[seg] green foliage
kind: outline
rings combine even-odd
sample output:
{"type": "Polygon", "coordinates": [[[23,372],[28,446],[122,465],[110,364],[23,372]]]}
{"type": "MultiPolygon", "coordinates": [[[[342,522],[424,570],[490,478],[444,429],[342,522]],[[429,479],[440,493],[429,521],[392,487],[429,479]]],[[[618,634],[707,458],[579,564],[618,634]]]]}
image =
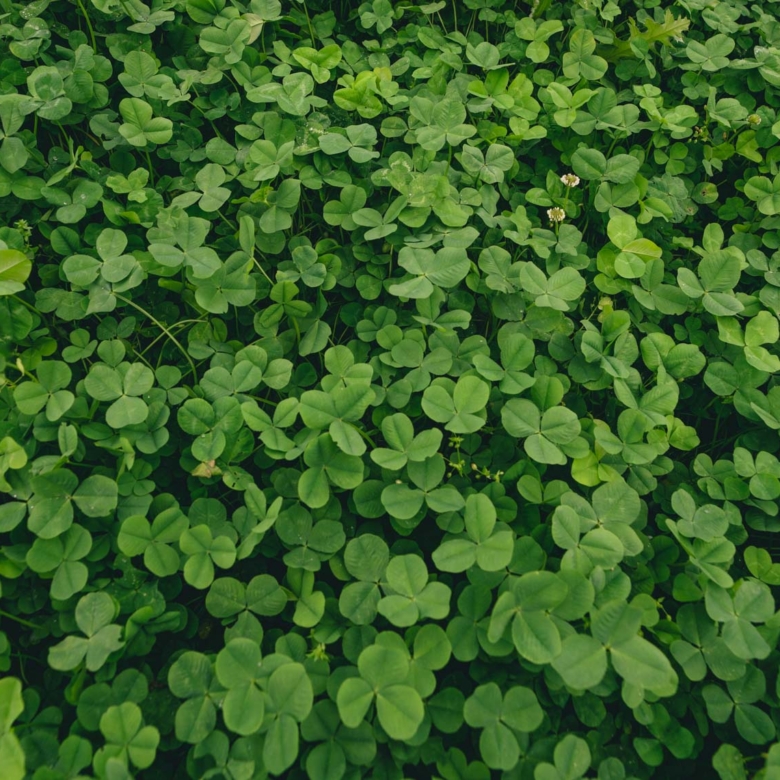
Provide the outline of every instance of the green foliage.
{"type": "Polygon", "coordinates": [[[776,780],[780,775],[780,614],[775,603],[780,577],[780,22],[772,0],[569,0],[565,2],[296,0],[3,0],[0,42],[0,780],[209,780],[405,780],[649,780],[656,777],[776,780]]]}

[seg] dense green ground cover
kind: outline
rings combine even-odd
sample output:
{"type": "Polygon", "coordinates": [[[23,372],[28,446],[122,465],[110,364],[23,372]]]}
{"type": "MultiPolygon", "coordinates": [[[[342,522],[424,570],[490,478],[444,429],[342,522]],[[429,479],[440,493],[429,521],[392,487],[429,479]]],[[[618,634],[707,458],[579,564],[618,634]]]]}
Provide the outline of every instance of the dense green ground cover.
{"type": "Polygon", "coordinates": [[[780,778],[778,644],[780,449],[780,3],[763,0],[581,0],[553,2],[350,0],[74,0],[0,1],[0,779],[289,779],[578,780],[780,778]]]}

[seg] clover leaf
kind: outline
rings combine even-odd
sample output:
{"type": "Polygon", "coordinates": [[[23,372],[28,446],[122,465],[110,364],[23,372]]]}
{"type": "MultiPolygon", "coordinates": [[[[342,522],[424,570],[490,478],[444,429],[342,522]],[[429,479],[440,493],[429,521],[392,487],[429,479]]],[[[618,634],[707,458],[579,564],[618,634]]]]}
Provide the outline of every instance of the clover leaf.
{"type": "Polygon", "coordinates": [[[212,662],[203,654],[188,650],[178,657],[168,670],[168,683],[171,693],[178,698],[186,700],[177,709],[175,717],[175,732],[177,739],[194,744],[201,742],[212,732],[216,725],[217,715],[216,701],[220,701],[224,690],[215,678],[212,662]]]}
{"type": "Polygon", "coordinates": [[[533,402],[527,399],[511,399],[502,407],[501,415],[504,428],[512,435],[524,439],[524,450],[537,463],[566,464],[565,446],[575,441],[582,429],[575,413],[564,407],[554,406],[542,412],[533,402]]]}
{"type": "Polygon", "coordinates": [[[65,532],[54,538],[37,538],[25,557],[28,565],[33,571],[41,573],[53,573],[50,591],[53,597],[65,601],[83,589],[88,580],[88,568],[82,561],[90,552],[93,542],[91,535],[85,528],[73,524],[65,532]]]}
{"type": "Polygon", "coordinates": [[[343,589],[339,598],[339,609],[342,615],[358,625],[369,625],[376,616],[381,597],[379,586],[382,582],[390,559],[389,550],[385,542],[379,537],[372,534],[363,534],[347,542],[343,555],[345,568],[358,581],[349,584],[343,589]]]}
{"type": "Polygon", "coordinates": [[[153,107],[146,102],[138,98],[125,98],[120,103],[120,113],[124,121],[119,128],[120,133],[132,146],[145,147],[150,144],[165,144],[172,138],[173,124],[171,120],[164,117],[153,118],[153,107]]]}
{"type": "Polygon", "coordinates": [[[129,701],[109,707],[100,719],[100,730],[106,740],[106,746],[97,751],[93,763],[98,771],[112,758],[120,759],[125,765],[131,763],[139,769],[148,768],[154,761],[160,738],[159,729],[150,725],[144,725],[141,709],[135,702],[129,701]]]}
{"type": "Polygon", "coordinates": [[[14,399],[19,409],[25,414],[35,415],[45,407],[46,417],[52,422],[59,420],[72,406],[75,401],[74,393],[66,389],[70,383],[72,376],[72,372],[66,363],[59,361],[42,361],[37,368],[37,381],[23,382],[14,389],[14,399]]]}
{"type": "Polygon", "coordinates": [[[10,780],[22,780],[25,774],[26,766],[26,758],[24,750],[18,738],[12,729],[13,722],[22,714],[24,706],[21,681],[14,677],[6,677],[0,680],[0,760],[10,780]]]}
{"type": "Polygon", "coordinates": [[[3,247],[0,251],[0,296],[14,295],[24,289],[25,283],[29,277],[32,270],[32,262],[25,254],[17,249],[3,247]]]}
{"type": "Polygon", "coordinates": [[[421,461],[410,461],[407,465],[407,475],[415,487],[411,488],[399,479],[382,490],[380,499],[383,506],[392,517],[402,521],[409,521],[416,517],[424,503],[433,511],[438,512],[458,511],[464,506],[464,498],[453,485],[440,485],[445,474],[446,467],[443,458],[438,454],[421,461]]]}
{"type": "Polygon", "coordinates": [[[481,729],[479,744],[481,756],[489,768],[509,771],[517,765],[520,755],[520,746],[513,730],[528,733],[535,731],[541,724],[544,716],[536,696],[531,689],[523,686],[512,686],[503,695],[496,682],[490,682],[476,688],[466,701],[464,708],[464,717],[469,726],[481,729]]]}
{"type": "Polygon", "coordinates": [[[465,507],[465,520],[466,536],[459,539],[446,540],[432,553],[433,560],[439,571],[458,572],[465,571],[476,565],[484,571],[499,571],[508,565],[514,553],[514,541],[512,532],[507,528],[496,527],[496,510],[489,498],[483,494],[477,494],[467,497],[465,507]]]}
{"type": "Polygon", "coordinates": [[[538,764],[534,771],[534,780],[576,780],[584,776],[590,766],[592,757],[590,749],[586,741],[570,733],[557,743],[553,756],[555,765],[545,762],[538,764]]]}
{"type": "Polygon", "coordinates": [[[149,414],[149,406],[141,397],[151,389],[154,383],[154,375],[148,367],[139,363],[123,363],[116,367],[97,362],[91,369],[85,380],[85,387],[92,398],[98,401],[112,402],[105,414],[107,424],[116,429],[144,422],[149,414]]]}
{"type": "Polygon", "coordinates": [[[450,588],[445,584],[437,582],[428,582],[428,573],[424,561],[414,554],[393,557],[386,568],[386,581],[383,585],[386,595],[378,603],[377,610],[393,624],[399,626],[410,626],[422,618],[443,619],[449,612],[450,588]]]}
{"type": "Polygon", "coordinates": [[[372,644],[362,650],[357,660],[359,677],[347,678],[338,689],[337,704],[342,721],[350,728],[357,728],[367,713],[371,704],[375,702],[378,719],[383,728],[392,739],[407,740],[414,735],[424,718],[425,708],[419,693],[406,682],[410,669],[409,657],[396,647],[372,644]]]}
{"type": "Polygon", "coordinates": [[[169,576],[179,571],[180,559],[178,552],[172,545],[179,541],[181,535],[189,526],[188,517],[176,506],[171,506],[159,512],[151,523],[144,516],[134,515],[126,518],[122,523],[118,538],[119,549],[126,555],[132,557],[143,554],[145,566],[154,574],[160,577],[169,576]]]}
{"type": "Polygon", "coordinates": [[[445,423],[445,429],[455,433],[473,433],[484,425],[486,417],[485,407],[488,401],[490,389],[488,384],[475,377],[461,377],[455,384],[448,380],[436,381],[424,391],[422,404],[425,414],[436,422],[445,423]]]}
{"type": "Polygon", "coordinates": [[[408,416],[402,413],[396,413],[385,418],[382,422],[382,430],[385,440],[391,448],[373,448],[369,456],[380,466],[393,470],[399,470],[410,461],[417,462],[423,461],[432,456],[439,450],[443,436],[438,429],[428,429],[415,435],[413,425],[408,416]]]}
{"type": "Polygon", "coordinates": [[[76,668],[83,662],[89,671],[96,671],[104,665],[111,654],[122,649],[125,643],[121,639],[122,627],[112,623],[118,611],[115,601],[106,593],[89,593],[79,599],[75,609],[75,622],[84,636],[68,636],[49,650],[49,662],[52,668],[62,671],[68,671],[76,668]]]}

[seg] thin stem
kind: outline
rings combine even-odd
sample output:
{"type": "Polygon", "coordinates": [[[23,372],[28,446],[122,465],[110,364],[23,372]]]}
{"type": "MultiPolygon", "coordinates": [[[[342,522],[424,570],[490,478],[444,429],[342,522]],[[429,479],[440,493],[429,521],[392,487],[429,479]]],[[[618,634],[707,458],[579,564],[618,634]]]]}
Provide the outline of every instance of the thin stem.
{"type": "Polygon", "coordinates": [[[229,227],[234,231],[235,227],[223,214],[220,209],[217,209],[217,213],[220,217],[226,224],[229,227]]]}
{"type": "Polygon", "coordinates": [[[78,6],[85,18],[89,31],[91,40],[91,44],[94,52],[96,53],[98,52],[98,48],[96,44],[96,39],[94,30],[89,16],[84,5],[83,6],[82,0],[76,0],[78,6]]]}
{"type": "MultiPolygon", "coordinates": [[[[224,138],[216,126],[213,120],[208,117],[203,110],[192,101],[188,99],[187,103],[188,103],[202,114],[204,117],[211,125],[216,134],[220,138],[224,138]]],[[[193,84],[192,88],[195,93],[197,97],[200,97],[195,89],[193,84]]]]}
{"type": "Polygon", "coordinates": [[[254,400],[276,407],[277,403],[269,399],[264,398],[259,396],[251,396],[254,400]]]}
{"type": "Polygon", "coordinates": [[[195,382],[197,382],[197,373],[195,365],[192,359],[181,344],[165,325],[164,325],[151,314],[133,301],[117,293],[114,293],[116,297],[134,308],[147,317],[159,327],[178,348],[189,364],[195,382]]]}
{"type": "Polygon", "coordinates": [[[373,441],[369,434],[360,428],[355,425],[355,428],[361,436],[363,438],[371,444],[372,448],[376,446],[373,441]]]}
{"type": "Polygon", "coordinates": [[[40,629],[43,627],[0,609],[0,617],[5,617],[18,623],[25,626],[35,629],[40,629]]]}
{"type": "Polygon", "coordinates": [[[273,281],[257,259],[253,253],[252,258],[254,263],[257,267],[260,272],[262,273],[273,287],[274,282],[273,281]]]}
{"type": "Polygon", "coordinates": [[[43,314],[34,306],[18,296],[14,294],[15,295],[10,296],[15,300],[22,304],[37,314],[43,319],[43,314]]]}
{"type": "Polygon", "coordinates": [[[155,367],[144,357],[143,353],[139,353],[138,351],[131,347],[133,352],[147,367],[153,371],[155,370],[155,367]]]}
{"type": "Polygon", "coordinates": [[[154,171],[151,160],[149,152],[147,147],[145,150],[145,154],[148,168],[150,176],[150,185],[153,189],[154,185],[154,171]]]}
{"type": "Polygon", "coordinates": [[[302,0],[302,2],[306,17],[312,44],[312,47],[316,47],[315,38],[306,2],[306,0],[302,0]]]}
{"type": "MultiPolygon", "coordinates": [[[[192,319],[182,320],[178,322],[171,326],[171,329],[178,326],[182,327],[187,324],[200,322],[204,321],[202,318],[200,319],[192,319]]],[[[143,356],[148,350],[152,348],[157,341],[166,334],[162,333],[153,340],[153,341],[148,344],[146,348],[139,353],[137,351],[138,356],[143,356]]]]}

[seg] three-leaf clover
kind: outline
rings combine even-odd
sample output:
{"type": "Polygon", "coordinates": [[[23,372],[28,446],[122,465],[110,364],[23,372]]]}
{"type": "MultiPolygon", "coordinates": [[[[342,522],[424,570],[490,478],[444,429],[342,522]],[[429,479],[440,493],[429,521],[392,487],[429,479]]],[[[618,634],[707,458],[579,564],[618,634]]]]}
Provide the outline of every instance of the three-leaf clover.
{"type": "Polygon", "coordinates": [[[411,278],[388,287],[388,292],[392,295],[405,298],[422,299],[430,297],[436,287],[452,288],[465,278],[469,271],[470,263],[465,249],[457,247],[444,247],[435,252],[431,249],[405,246],[400,251],[398,257],[399,265],[407,271],[411,278]]]}
{"type": "Polygon", "coordinates": [[[399,520],[410,520],[416,516],[424,502],[433,512],[442,512],[457,511],[463,508],[464,500],[459,491],[452,485],[439,486],[445,474],[446,465],[442,456],[437,454],[422,461],[411,461],[406,465],[409,478],[415,487],[411,488],[400,480],[386,486],[381,492],[381,503],[390,515],[399,520]]]}
{"type": "Polygon", "coordinates": [[[723,623],[722,636],[727,646],[737,657],[745,660],[766,658],[770,649],[770,645],[756,627],[755,623],[763,623],[771,618],[775,610],[775,603],[769,587],[765,584],[753,579],[746,579],[741,582],[733,596],[724,588],[712,582],[708,582],[705,594],[705,605],[708,613],[713,620],[723,623]]]}
{"type": "Polygon", "coordinates": [[[507,627],[510,627],[512,639],[519,654],[533,663],[542,664],[552,662],[561,652],[561,634],[550,612],[563,603],[569,592],[568,584],[555,573],[547,571],[528,572],[509,583],[508,587],[499,597],[493,609],[488,632],[489,641],[496,642],[502,637],[507,627]]]}
{"type": "Polygon", "coordinates": [[[472,568],[475,564],[484,571],[499,571],[507,566],[511,560],[514,552],[514,535],[510,529],[503,524],[497,525],[497,515],[495,507],[489,497],[484,494],[472,494],[465,501],[465,522],[466,534],[457,538],[447,539],[432,553],[432,559],[439,570],[449,572],[461,572],[472,568]]]}
{"type": "Polygon", "coordinates": [[[261,672],[262,661],[261,650],[256,642],[247,638],[233,638],[218,652],[215,664],[215,671],[218,680],[228,691],[221,704],[222,714],[227,728],[239,735],[246,736],[257,732],[263,723],[265,714],[265,700],[263,685],[266,675],[261,672]]]}
{"type": "Polygon", "coordinates": [[[534,772],[534,780],[579,780],[587,771],[591,763],[591,752],[587,742],[583,739],[572,734],[568,734],[556,745],[553,756],[554,765],[544,761],[536,766],[534,772]]]}
{"type": "Polygon", "coordinates": [[[206,655],[193,651],[186,651],[176,659],[169,669],[167,679],[169,689],[175,697],[186,700],[177,708],[175,719],[175,734],[177,739],[192,744],[199,744],[215,729],[217,717],[217,704],[221,701],[225,691],[214,675],[213,665],[206,655]]]}
{"type": "Polygon", "coordinates": [[[541,307],[548,307],[561,311],[568,311],[571,306],[570,302],[579,300],[585,289],[586,283],[581,275],[576,269],[567,266],[556,271],[548,278],[542,270],[532,262],[526,262],[521,266],[519,274],[519,283],[522,290],[533,297],[535,305],[541,307]]]}
{"type": "Polygon", "coordinates": [[[580,434],[581,426],[576,414],[564,406],[554,406],[542,412],[531,400],[524,399],[510,399],[503,407],[501,413],[502,423],[509,434],[524,439],[523,446],[529,457],[539,463],[564,465],[566,461],[566,445],[572,444],[580,434]]]}
{"type": "Polygon", "coordinates": [[[178,541],[182,553],[187,557],[183,570],[184,578],[187,583],[198,589],[205,589],[214,581],[215,565],[223,569],[231,568],[236,559],[236,551],[234,542],[229,536],[220,534],[214,537],[211,528],[205,524],[200,524],[183,531],[178,541]]]}
{"type": "Polygon", "coordinates": [[[407,415],[401,412],[386,416],[382,421],[381,429],[386,442],[391,446],[387,448],[378,448],[372,449],[370,455],[372,460],[382,467],[392,470],[398,470],[404,467],[409,461],[420,462],[438,453],[443,437],[441,431],[435,428],[425,430],[415,435],[413,424],[407,415]]]}
{"type": "Polygon", "coordinates": [[[631,215],[619,214],[611,218],[607,226],[607,232],[611,241],[620,251],[614,261],[615,270],[621,277],[630,279],[639,278],[644,274],[648,262],[662,256],[662,249],[649,239],[639,237],[635,219],[631,215]]]}
{"type": "Polygon", "coordinates": [[[84,588],[88,579],[88,568],[82,561],[92,549],[92,537],[86,529],[77,525],[72,525],[68,530],[56,537],[47,539],[41,538],[36,539],[27,553],[26,561],[31,570],[43,574],[53,574],[50,590],[52,597],[62,601],[67,600],[84,588]]]}
{"type": "Polygon", "coordinates": [[[343,588],[339,597],[339,609],[342,615],[358,625],[369,625],[375,618],[381,597],[379,586],[383,582],[390,557],[388,545],[379,537],[372,534],[362,534],[349,541],[344,550],[343,559],[345,568],[357,581],[348,584],[343,588]]]}
{"type": "Polygon", "coordinates": [[[71,671],[84,662],[87,670],[95,672],[105,664],[111,654],[119,650],[125,645],[121,638],[122,627],[112,623],[118,613],[118,606],[108,593],[99,592],[88,594],[80,598],[75,609],[75,621],[84,637],[70,635],[49,649],[48,662],[51,667],[59,671],[71,671]]]}
{"type": "Polygon", "coordinates": [[[115,367],[104,363],[94,363],[84,381],[86,390],[92,398],[98,401],[112,402],[106,411],[106,423],[113,428],[120,429],[130,425],[136,425],[145,421],[149,412],[149,406],[142,398],[154,385],[154,374],[148,367],[140,363],[130,363],[124,362],[115,367]]]}
{"type": "Polygon", "coordinates": [[[522,686],[512,686],[503,695],[497,683],[490,682],[476,688],[466,701],[464,708],[464,719],[469,726],[481,729],[479,743],[481,757],[490,769],[509,771],[515,767],[520,758],[520,746],[514,731],[529,733],[534,731],[542,724],[544,713],[532,689],[522,686]]]}
{"type": "Polygon", "coordinates": [[[734,293],[734,289],[739,281],[746,263],[743,252],[736,246],[722,247],[724,237],[722,229],[718,224],[711,224],[704,230],[702,259],[695,274],[690,268],[683,266],[678,269],[677,280],[679,287],[688,297],[696,300],[700,299],[705,310],[719,317],[733,316],[743,311],[744,306],[734,293]]]}
{"type": "Polygon", "coordinates": [[[718,333],[720,340],[728,344],[732,344],[743,348],[747,363],[760,371],[771,373],[780,372],[780,358],[768,350],[764,345],[776,345],[780,339],[780,329],[778,325],[778,316],[765,310],[761,310],[747,322],[744,331],[735,317],[717,317],[718,333]]]}
{"type": "Polygon", "coordinates": [[[14,390],[13,397],[18,408],[23,414],[34,415],[41,411],[44,407],[47,420],[54,422],[60,419],[72,406],[75,401],[75,396],[70,390],[66,389],[70,384],[72,376],[71,370],[65,362],[55,361],[41,361],[36,370],[36,381],[28,381],[18,384],[14,390]]]}
{"type": "Polygon", "coordinates": [[[444,378],[435,380],[424,392],[422,402],[423,410],[428,417],[437,422],[445,424],[445,429],[453,433],[473,433],[484,426],[487,415],[486,408],[490,393],[490,386],[479,378],[472,376],[459,377],[456,383],[444,378]]]}
{"type": "Polygon", "coordinates": [[[105,770],[107,762],[112,758],[121,760],[125,765],[129,762],[139,769],[145,769],[151,766],[154,761],[160,738],[159,730],[153,725],[143,725],[142,709],[135,702],[126,701],[118,705],[110,706],[100,719],[100,730],[106,740],[106,745],[95,753],[94,765],[98,774],[105,770]]]}
{"type": "Polygon", "coordinates": [[[449,604],[451,593],[449,586],[439,582],[429,582],[429,575],[424,560],[415,554],[409,554],[393,557],[387,567],[382,585],[386,594],[378,604],[377,611],[397,626],[410,626],[422,618],[443,619],[449,612],[449,604]]]}
{"type": "Polygon", "coordinates": [[[377,641],[362,650],[357,660],[358,676],[346,679],[339,688],[336,699],[342,721],[348,728],[358,728],[372,703],[376,703],[377,716],[382,727],[392,739],[407,740],[412,738],[423,720],[425,709],[418,691],[407,682],[410,671],[410,658],[394,643],[381,644],[377,641]]]}
{"type": "Polygon", "coordinates": [[[179,540],[182,534],[189,526],[188,519],[178,506],[169,506],[158,513],[151,523],[142,515],[131,515],[123,520],[117,539],[119,548],[126,556],[133,557],[143,554],[145,567],[158,577],[170,576],[179,570],[180,558],[174,546],[179,540]]]}
{"type": "Polygon", "coordinates": [[[124,121],[119,128],[120,134],[133,146],[145,148],[150,144],[164,144],[171,140],[173,132],[173,124],[171,120],[165,117],[153,117],[153,107],[146,102],[138,98],[124,98],[119,105],[120,113],[124,121]]]}
{"type": "Polygon", "coordinates": [[[131,254],[124,254],[128,241],[124,232],[110,228],[102,231],[95,242],[100,261],[88,255],[82,254],[70,255],[62,264],[63,271],[70,282],[80,287],[89,287],[99,276],[112,285],[115,291],[121,292],[137,285],[143,277],[143,273],[135,257],[131,254]]]}
{"type": "Polygon", "coordinates": [[[108,517],[118,505],[118,489],[116,481],[100,474],[93,474],[79,484],[78,479],[74,473],[64,468],[60,468],[49,473],[36,476],[32,481],[33,494],[28,501],[29,512],[28,519],[28,528],[42,539],[51,539],[58,536],[72,526],[74,516],[74,503],[87,517],[108,517]]]}
{"type": "Polygon", "coordinates": [[[447,144],[453,147],[459,145],[476,134],[477,130],[473,125],[465,123],[467,115],[463,103],[451,98],[445,98],[435,104],[429,98],[415,97],[410,102],[410,112],[423,126],[416,130],[417,141],[424,150],[437,151],[447,144]]]}

